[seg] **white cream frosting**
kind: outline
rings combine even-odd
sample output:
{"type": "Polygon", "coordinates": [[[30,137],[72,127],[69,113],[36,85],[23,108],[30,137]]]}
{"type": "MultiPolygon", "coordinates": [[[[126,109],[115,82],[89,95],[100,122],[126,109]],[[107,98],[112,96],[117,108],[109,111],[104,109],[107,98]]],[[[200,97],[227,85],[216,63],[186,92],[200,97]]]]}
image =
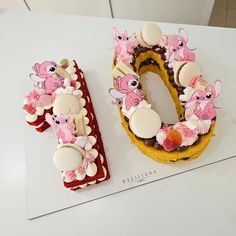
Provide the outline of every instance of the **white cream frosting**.
{"type": "Polygon", "coordinates": [[[39,116],[44,114],[44,108],[42,107],[37,107],[36,110],[35,114],[39,116]]]}
{"type": "MultiPolygon", "coordinates": [[[[81,109],[79,113],[84,116],[83,119],[85,127],[85,133],[88,138],[88,142],[84,145],[83,149],[93,156],[95,160],[99,154],[97,150],[93,148],[94,144],[98,141],[97,140],[94,136],[89,136],[92,130],[90,126],[88,125],[90,122],[88,117],[87,116],[88,111],[85,107],[86,103],[86,101],[83,97],[83,92],[79,89],[82,85],[78,82],[76,82],[76,87],[75,85],[76,90],[71,86],[70,85],[70,81],[66,81],[66,85],[67,83],[66,89],[61,88],[57,89],[56,94],[60,94],[65,93],[73,94],[75,96],[79,96],[80,104],[82,109],[81,109]]],[[[86,167],[85,171],[83,171],[79,168],[84,168],[83,165],[84,165],[82,160],[81,165],[81,166],[77,167],[77,170],[73,171],[75,175],[75,177],[73,177],[73,173],[72,175],[72,179],[64,170],[62,174],[62,175],[65,182],[70,182],[74,181],[74,178],[75,178],[80,181],[84,180],[87,176],[91,177],[96,175],[98,170],[98,168],[95,162],[89,163],[86,167]]],[[[71,79],[73,80],[77,80],[78,76],[74,73],[76,72],[76,68],[74,68],[75,63],[73,61],[69,61],[69,67],[65,70],[67,70],[67,72],[71,74],[71,79]]],[[[85,188],[88,184],[90,185],[95,184],[100,181],[103,181],[106,177],[107,173],[106,169],[102,166],[104,174],[105,177],[102,178],[98,180],[91,181],[87,183],[73,187],[70,189],[75,189],[79,187],[81,188],[85,188]]],[[[104,159],[102,155],[101,156],[101,161],[103,164],[104,160],[104,159]]],[[[82,158],[85,162],[86,164],[86,159],[84,160],[85,156],[83,154],[82,158]]],[[[80,73],[82,78],[84,74],[80,73]]],[[[90,101],[89,96],[88,98],[87,97],[89,103],[90,101]]],[[[92,116],[92,120],[93,118],[93,114],[91,114],[92,116]]],[[[78,145],[76,143],[72,145],[78,145]]]]}
{"type": "Polygon", "coordinates": [[[89,185],[93,185],[96,184],[97,181],[96,180],[88,182],[89,185]]]}
{"type": "Polygon", "coordinates": [[[136,106],[132,106],[128,111],[125,107],[125,102],[123,102],[121,112],[122,110],[123,115],[124,114],[129,120],[131,116],[137,109],[144,108],[151,108],[151,104],[146,101],[147,100],[143,100],[136,106]]]}
{"type": "Polygon", "coordinates": [[[32,115],[28,113],[26,113],[25,117],[26,121],[31,122],[33,122],[37,120],[38,116],[35,114],[32,115]]]}
{"type": "Polygon", "coordinates": [[[50,104],[46,106],[43,106],[44,109],[47,110],[51,108],[52,108],[52,104],[50,104]]]}
{"type": "Polygon", "coordinates": [[[75,62],[72,60],[68,60],[68,63],[69,67],[74,67],[75,66],[75,62]]]}
{"type": "Polygon", "coordinates": [[[92,164],[89,164],[86,170],[86,175],[90,177],[92,177],[96,175],[97,171],[97,167],[95,163],[90,163],[92,164]]]}
{"type": "Polygon", "coordinates": [[[71,77],[72,80],[77,80],[78,78],[79,77],[75,74],[72,74],[71,77]]]}

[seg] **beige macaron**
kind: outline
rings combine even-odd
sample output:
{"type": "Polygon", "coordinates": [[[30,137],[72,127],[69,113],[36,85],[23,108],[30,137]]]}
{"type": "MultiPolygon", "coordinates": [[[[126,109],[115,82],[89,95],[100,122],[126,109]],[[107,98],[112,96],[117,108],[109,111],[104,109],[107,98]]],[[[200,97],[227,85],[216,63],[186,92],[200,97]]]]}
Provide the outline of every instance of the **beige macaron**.
{"type": "Polygon", "coordinates": [[[185,62],[176,62],[173,68],[174,72],[174,80],[177,85],[181,87],[185,87],[189,86],[191,81],[193,77],[202,75],[202,73],[201,69],[197,63],[188,61],[183,61],[185,62]]]}
{"type": "Polygon", "coordinates": [[[159,115],[157,112],[150,108],[141,108],[134,111],[129,120],[129,124],[130,128],[135,135],[141,138],[151,138],[155,136],[160,128],[161,128],[161,123],[162,123],[159,115]]]}
{"type": "Polygon", "coordinates": [[[61,94],[57,96],[53,104],[53,111],[54,115],[58,115],[62,114],[64,115],[68,115],[73,112],[75,114],[79,113],[81,109],[81,107],[80,102],[78,97],[71,94],[61,94]]]}
{"type": "Polygon", "coordinates": [[[138,40],[141,45],[142,46],[151,48],[152,47],[156,45],[159,45],[161,41],[162,37],[162,33],[158,25],[153,23],[146,23],[142,28],[139,33],[138,36],[138,40]]]}
{"type": "Polygon", "coordinates": [[[71,171],[75,170],[79,167],[82,162],[83,157],[84,155],[84,151],[76,145],[74,144],[61,144],[63,145],[59,145],[53,156],[53,160],[55,165],[59,170],[64,171],[71,171]]]}

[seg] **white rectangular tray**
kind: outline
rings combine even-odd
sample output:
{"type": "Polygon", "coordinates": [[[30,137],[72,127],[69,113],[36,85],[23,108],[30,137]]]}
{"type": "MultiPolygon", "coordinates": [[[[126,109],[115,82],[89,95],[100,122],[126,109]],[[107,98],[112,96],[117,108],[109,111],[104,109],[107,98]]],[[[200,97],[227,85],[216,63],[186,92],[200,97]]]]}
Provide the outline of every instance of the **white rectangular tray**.
{"type": "MultiPolygon", "coordinates": [[[[236,125],[226,109],[221,109],[219,112],[216,130],[216,136],[212,140],[203,154],[198,159],[169,165],[156,162],[142,154],[130,141],[126,133],[121,125],[120,118],[116,107],[111,104],[111,100],[107,93],[107,89],[110,83],[105,80],[94,78],[90,73],[86,73],[88,84],[91,94],[104,144],[111,176],[110,180],[98,185],[91,186],[76,193],[64,188],[60,173],[54,166],[52,159],[53,152],[56,150],[57,143],[51,128],[43,133],[36,133],[32,127],[25,127],[25,145],[27,176],[27,212],[28,218],[33,218],[103,197],[112,194],[171,176],[202,166],[222,160],[236,155],[236,147],[233,142],[236,138],[236,125]]],[[[164,107],[170,107],[170,109],[160,110],[160,114],[163,114],[164,120],[173,121],[176,119],[172,102],[169,96],[166,89],[162,89],[163,86],[158,78],[151,76],[148,88],[156,87],[159,92],[159,96],[164,97],[159,104],[164,107]]],[[[154,95],[151,99],[157,100],[154,95]]],[[[223,103],[222,98],[218,103],[223,103]]]]}

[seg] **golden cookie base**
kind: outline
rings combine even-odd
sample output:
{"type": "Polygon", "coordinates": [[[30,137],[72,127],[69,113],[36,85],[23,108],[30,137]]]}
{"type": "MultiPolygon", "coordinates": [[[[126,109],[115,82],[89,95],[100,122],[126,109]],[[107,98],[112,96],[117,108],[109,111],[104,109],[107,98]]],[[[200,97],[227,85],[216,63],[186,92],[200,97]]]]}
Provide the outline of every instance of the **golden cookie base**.
{"type": "MultiPolygon", "coordinates": [[[[204,150],[210,141],[211,138],[214,134],[215,123],[212,124],[208,133],[201,136],[198,143],[188,147],[185,151],[176,151],[168,152],[164,150],[155,149],[154,147],[145,145],[143,141],[136,138],[134,134],[129,130],[129,125],[121,111],[120,110],[120,115],[123,126],[127,133],[130,138],[131,142],[138,147],[141,152],[153,159],[160,162],[165,163],[173,163],[182,161],[191,160],[197,158],[204,150]]],[[[164,67],[164,62],[161,58],[159,54],[153,51],[149,50],[149,51],[142,53],[136,58],[134,65],[136,69],[136,73],[140,76],[147,72],[152,72],[160,76],[165,85],[168,89],[174,101],[179,120],[183,120],[185,111],[180,102],[177,90],[172,85],[169,81],[169,77],[167,71],[164,67]],[[160,70],[158,67],[151,64],[140,67],[141,62],[149,58],[153,58],[160,66],[160,70]]],[[[114,69],[114,62],[113,67],[114,69]]]]}

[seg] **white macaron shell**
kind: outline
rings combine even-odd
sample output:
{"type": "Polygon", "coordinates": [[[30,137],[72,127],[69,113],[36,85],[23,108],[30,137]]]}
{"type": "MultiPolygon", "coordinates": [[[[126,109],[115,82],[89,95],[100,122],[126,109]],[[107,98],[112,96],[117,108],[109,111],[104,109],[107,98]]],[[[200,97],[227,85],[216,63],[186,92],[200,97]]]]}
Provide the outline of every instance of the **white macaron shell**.
{"type": "Polygon", "coordinates": [[[135,135],[141,138],[151,138],[155,136],[160,128],[161,128],[161,121],[160,117],[158,113],[152,109],[148,108],[142,108],[135,111],[130,118],[129,123],[130,128],[135,135]]]}
{"type": "Polygon", "coordinates": [[[188,62],[188,63],[184,65],[181,69],[179,73],[179,84],[184,87],[188,87],[189,86],[191,81],[193,77],[202,75],[202,72],[198,64],[197,64],[193,62],[188,62]]]}
{"type": "Polygon", "coordinates": [[[175,83],[179,86],[181,86],[178,81],[177,77],[181,66],[184,66],[182,65],[188,62],[184,61],[179,61],[181,62],[177,61],[176,61],[173,68],[174,74],[174,79],[175,83]]]}
{"type": "Polygon", "coordinates": [[[82,154],[77,150],[71,147],[65,146],[56,150],[53,156],[53,159],[54,163],[59,170],[64,171],[72,171],[77,169],[82,162],[82,154]]]}
{"type": "Polygon", "coordinates": [[[158,25],[153,23],[146,23],[143,27],[141,31],[141,35],[144,42],[150,46],[159,45],[161,41],[162,37],[162,33],[158,25]]]}
{"type": "Polygon", "coordinates": [[[59,114],[68,115],[72,112],[76,114],[80,112],[81,108],[81,106],[80,101],[78,97],[71,94],[61,94],[56,97],[56,98],[53,105],[53,113],[56,115],[61,115],[59,114]]]}

